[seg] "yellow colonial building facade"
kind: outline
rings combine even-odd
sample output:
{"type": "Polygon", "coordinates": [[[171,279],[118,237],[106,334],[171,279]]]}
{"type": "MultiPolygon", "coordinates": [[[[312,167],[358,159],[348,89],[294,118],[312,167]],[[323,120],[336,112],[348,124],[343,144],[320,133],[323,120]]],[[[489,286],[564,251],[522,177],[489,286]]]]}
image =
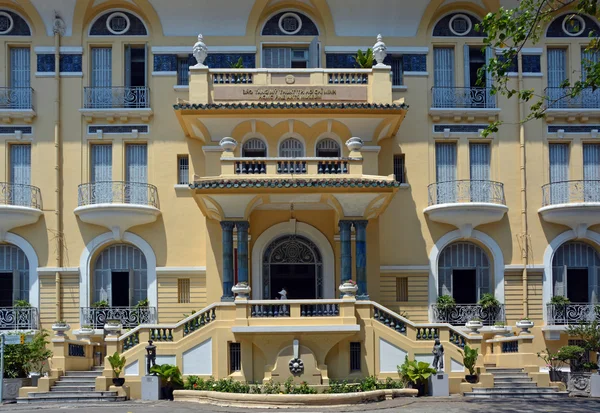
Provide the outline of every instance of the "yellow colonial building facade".
{"type": "MultiPolygon", "coordinates": [[[[397,376],[396,367],[407,356],[429,362],[435,337],[444,343],[452,393],[470,390],[460,385],[465,372],[460,351],[465,344],[479,348],[480,382],[490,385],[486,367],[524,368],[540,386],[550,379],[536,352],[568,344],[566,326],[597,317],[597,299],[600,289],[600,99],[595,91],[549,105],[546,119],[523,123],[528,107],[490,93],[491,81],[477,85],[477,70],[498,51],[482,50],[483,36],[475,26],[489,12],[516,1],[374,1],[336,0],[282,1],[268,0],[174,1],[150,0],[0,0],[0,157],[6,166],[0,169],[0,327],[4,330],[51,330],[68,332],[53,339],[52,375],[39,385],[43,392],[66,370],[88,370],[104,363],[101,357],[119,350],[126,356],[125,377],[134,397],[139,397],[148,339],[156,343],[159,363],[177,364],[184,374],[258,382],[293,378],[324,386],[332,379],[397,376]],[[372,68],[355,68],[354,54],[371,47],[376,57],[372,68]],[[484,138],[481,131],[495,119],[504,122],[497,133],[484,138]],[[452,296],[456,305],[442,307],[439,296],[452,296]],[[554,296],[569,298],[570,304],[552,305],[554,296]],[[304,364],[301,371],[289,363],[298,358],[304,364]]],[[[564,79],[577,80],[585,61],[596,58],[583,50],[598,21],[586,16],[566,19],[557,15],[539,43],[524,49],[509,76],[513,87],[555,93],[564,79]]],[[[95,389],[106,391],[113,373],[107,363],[95,389]]]]}

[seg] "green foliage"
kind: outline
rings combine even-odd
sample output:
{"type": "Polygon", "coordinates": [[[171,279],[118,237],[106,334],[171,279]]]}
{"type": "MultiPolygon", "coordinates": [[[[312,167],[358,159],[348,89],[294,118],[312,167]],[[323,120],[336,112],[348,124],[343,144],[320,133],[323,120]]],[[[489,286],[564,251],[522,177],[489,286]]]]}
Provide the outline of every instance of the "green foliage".
{"type": "Polygon", "coordinates": [[[436,303],[439,310],[449,310],[455,308],[456,304],[455,300],[452,296],[448,295],[442,295],[437,297],[436,303]]]}
{"type": "Polygon", "coordinates": [[[579,337],[583,342],[583,348],[586,350],[595,352],[600,354],[600,324],[597,320],[585,323],[581,323],[578,325],[569,325],[567,331],[568,334],[573,337],[579,337]]]}
{"type": "Polygon", "coordinates": [[[48,359],[52,356],[52,352],[46,349],[48,333],[43,330],[35,334],[31,342],[23,344],[9,345],[5,345],[4,366],[4,378],[26,378],[30,372],[38,372],[41,374],[48,370],[48,359]]]}
{"type": "Polygon", "coordinates": [[[148,308],[149,304],[149,300],[148,299],[144,299],[139,301],[138,302],[135,306],[135,308],[139,309],[142,308],[148,308]]]}
{"type": "Polygon", "coordinates": [[[107,358],[116,377],[118,379],[123,370],[125,365],[126,361],[125,357],[121,356],[120,356],[118,352],[116,352],[112,355],[107,357],[107,358]]]}
{"type": "Polygon", "coordinates": [[[48,332],[44,330],[41,330],[33,336],[33,340],[25,345],[29,347],[28,368],[29,372],[36,372],[42,375],[49,370],[48,358],[52,357],[53,352],[45,347],[50,343],[47,340],[49,336],[48,332]]]}
{"type": "Polygon", "coordinates": [[[494,326],[500,327],[504,327],[507,325],[503,322],[495,322],[494,326]]]}
{"type": "Polygon", "coordinates": [[[235,62],[230,62],[229,64],[231,69],[243,69],[244,67],[243,60],[241,56],[240,56],[238,60],[235,62]]]}
{"type": "Polygon", "coordinates": [[[478,356],[478,348],[472,348],[465,344],[464,352],[460,350],[459,351],[463,357],[463,364],[468,370],[470,375],[475,375],[475,366],[478,356]]]}
{"type": "Polygon", "coordinates": [[[557,371],[563,362],[559,358],[558,353],[552,353],[547,347],[544,352],[538,352],[537,357],[543,360],[550,371],[557,371]]]}
{"type": "Polygon", "coordinates": [[[158,375],[161,379],[164,386],[169,387],[182,387],[184,386],[182,375],[178,367],[173,365],[167,364],[160,365],[155,365],[150,369],[150,373],[158,375]]]}
{"type": "Polygon", "coordinates": [[[488,293],[484,293],[481,297],[478,303],[478,305],[485,309],[498,308],[500,305],[499,301],[495,298],[493,294],[488,293]]]}
{"type": "Polygon", "coordinates": [[[368,48],[363,54],[363,51],[359,49],[357,52],[356,56],[354,58],[356,63],[359,68],[372,68],[374,59],[373,52],[371,48],[368,48]]]}
{"type": "Polygon", "coordinates": [[[409,382],[415,384],[424,384],[433,373],[434,375],[437,371],[428,364],[430,363],[415,361],[417,360],[409,360],[407,355],[403,364],[398,367],[398,372],[403,382],[409,382]]]}
{"type": "Polygon", "coordinates": [[[92,307],[95,308],[108,308],[109,306],[109,304],[107,300],[100,300],[102,301],[97,301],[92,304],[92,307]]]}
{"type": "Polygon", "coordinates": [[[579,346],[575,345],[566,345],[568,346],[563,346],[559,349],[557,354],[559,361],[566,362],[564,363],[572,362],[576,365],[581,364],[585,353],[585,349],[579,346]]]}
{"type": "Polygon", "coordinates": [[[32,307],[30,303],[26,300],[17,300],[13,303],[13,307],[16,308],[25,309],[30,308],[32,307]]]}
{"type": "Polygon", "coordinates": [[[281,393],[281,386],[279,382],[275,382],[271,379],[262,385],[261,390],[262,394],[277,394],[281,393]]]}
{"type": "Polygon", "coordinates": [[[566,297],[562,296],[553,296],[550,301],[550,304],[552,304],[556,306],[564,306],[568,304],[570,304],[570,300],[566,297]]]}
{"type": "Polygon", "coordinates": [[[284,383],[284,394],[315,394],[318,392],[309,386],[306,381],[302,381],[300,385],[295,385],[293,382],[293,378],[289,377],[284,383]]]}

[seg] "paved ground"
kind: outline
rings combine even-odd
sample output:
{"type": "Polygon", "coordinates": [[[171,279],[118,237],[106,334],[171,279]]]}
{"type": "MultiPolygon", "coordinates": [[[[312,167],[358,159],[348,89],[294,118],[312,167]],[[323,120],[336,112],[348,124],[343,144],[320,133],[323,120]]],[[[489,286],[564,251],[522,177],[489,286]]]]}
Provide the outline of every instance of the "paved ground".
{"type": "MultiPolygon", "coordinates": [[[[555,401],[541,400],[508,400],[504,399],[491,401],[467,399],[460,397],[422,399],[402,398],[371,404],[365,404],[334,408],[284,409],[286,413],[354,412],[371,413],[403,412],[436,413],[475,413],[488,412],[511,413],[515,412],[524,413],[544,413],[549,412],[564,413],[568,412],[579,413],[587,413],[600,412],[600,400],[569,398],[555,401]]],[[[0,407],[1,412],[37,412],[43,410],[47,413],[71,412],[92,413],[108,412],[113,413],[177,413],[208,412],[225,413],[223,412],[242,413],[272,412],[276,409],[248,409],[225,407],[192,403],[170,402],[134,402],[123,403],[93,404],[84,406],[70,405],[5,405],[0,407]]]]}

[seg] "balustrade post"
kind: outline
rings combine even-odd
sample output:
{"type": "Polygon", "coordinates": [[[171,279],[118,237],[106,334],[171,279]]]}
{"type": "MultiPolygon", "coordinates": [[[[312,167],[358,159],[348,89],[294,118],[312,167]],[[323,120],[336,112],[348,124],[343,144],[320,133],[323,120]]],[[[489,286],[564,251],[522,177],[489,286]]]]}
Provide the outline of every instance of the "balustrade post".
{"type": "Polygon", "coordinates": [[[367,275],[366,270],[367,262],[366,229],[368,222],[367,220],[359,220],[353,222],[356,229],[356,275],[358,288],[357,299],[368,300],[369,298],[367,286],[367,275]]]}
{"type": "Polygon", "coordinates": [[[352,259],[351,236],[351,229],[352,221],[340,220],[339,223],[340,232],[341,250],[341,283],[351,280],[352,276],[352,259]]]}
{"type": "Polygon", "coordinates": [[[234,277],[233,270],[233,234],[234,222],[230,221],[221,221],[222,233],[222,241],[223,245],[222,258],[223,271],[222,276],[223,290],[223,294],[220,301],[233,301],[233,294],[231,290],[233,286],[233,281],[234,277]]]}

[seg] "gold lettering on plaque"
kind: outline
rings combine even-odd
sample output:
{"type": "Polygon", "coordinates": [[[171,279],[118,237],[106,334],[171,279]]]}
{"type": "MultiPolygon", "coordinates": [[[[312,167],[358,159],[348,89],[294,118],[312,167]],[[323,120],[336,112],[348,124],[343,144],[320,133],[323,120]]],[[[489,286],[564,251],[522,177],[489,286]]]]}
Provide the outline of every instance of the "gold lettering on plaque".
{"type": "Polygon", "coordinates": [[[337,95],[337,91],[333,89],[319,88],[305,88],[301,89],[283,88],[276,88],[270,87],[268,88],[259,88],[254,91],[259,100],[274,101],[288,101],[311,100],[320,100],[329,98],[337,95]]]}

